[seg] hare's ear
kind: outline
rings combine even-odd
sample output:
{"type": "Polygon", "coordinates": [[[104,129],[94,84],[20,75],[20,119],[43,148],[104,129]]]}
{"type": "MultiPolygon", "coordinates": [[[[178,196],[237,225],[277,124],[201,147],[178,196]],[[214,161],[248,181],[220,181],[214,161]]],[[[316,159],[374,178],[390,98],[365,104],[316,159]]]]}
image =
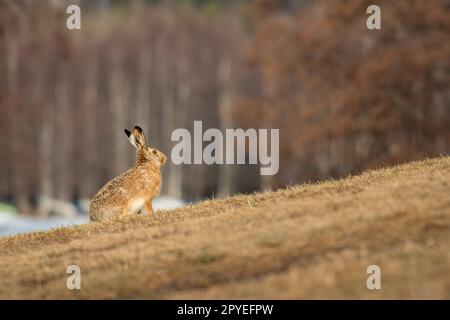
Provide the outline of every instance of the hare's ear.
{"type": "Polygon", "coordinates": [[[138,145],[137,144],[135,135],[128,130],[126,129],[124,129],[125,133],[127,136],[130,142],[134,147],[138,148],[138,145]]]}
{"type": "Polygon", "coordinates": [[[143,147],[143,148],[147,147],[147,140],[143,131],[139,126],[135,126],[133,130],[133,134],[135,138],[136,143],[139,147],[143,147]]]}

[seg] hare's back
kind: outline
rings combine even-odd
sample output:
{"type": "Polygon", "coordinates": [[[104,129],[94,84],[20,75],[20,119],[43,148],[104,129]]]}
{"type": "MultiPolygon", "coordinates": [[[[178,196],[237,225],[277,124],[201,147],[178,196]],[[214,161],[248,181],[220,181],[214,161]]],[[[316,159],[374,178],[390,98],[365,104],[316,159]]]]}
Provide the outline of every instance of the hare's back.
{"type": "Polygon", "coordinates": [[[101,188],[92,200],[92,204],[104,204],[108,203],[110,205],[120,204],[128,198],[128,193],[127,182],[123,175],[117,177],[110,181],[101,188]]]}

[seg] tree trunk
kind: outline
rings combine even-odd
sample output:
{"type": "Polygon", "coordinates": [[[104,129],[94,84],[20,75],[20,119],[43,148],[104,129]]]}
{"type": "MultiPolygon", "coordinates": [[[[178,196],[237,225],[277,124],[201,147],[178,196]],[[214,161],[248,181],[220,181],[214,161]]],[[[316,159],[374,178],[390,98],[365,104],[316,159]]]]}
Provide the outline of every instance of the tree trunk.
{"type": "MultiPolygon", "coordinates": [[[[218,69],[219,97],[219,115],[220,129],[225,135],[225,130],[233,128],[232,109],[232,102],[233,96],[231,80],[232,63],[229,57],[225,56],[219,60],[218,69]]],[[[221,156],[224,160],[224,164],[219,166],[218,193],[217,192],[218,197],[227,197],[235,192],[235,175],[236,171],[233,164],[225,164],[225,158],[224,150],[230,152],[230,150],[225,150],[225,140],[224,142],[224,149],[221,156]]]]}
{"type": "Polygon", "coordinates": [[[124,67],[122,54],[119,52],[113,55],[112,60],[112,72],[110,80],[110,89],[111,104],[113,119],[113,127],[114,159],[113,172],[114,176],[119,174],[126,170],[129,166],[128,159],[128,154],[130,151],[128,148],[128,142],[124,135],[123,131],[127,126],[127,111],[125,105],[126,102],[127,86],[123,72],[124,67]]]}

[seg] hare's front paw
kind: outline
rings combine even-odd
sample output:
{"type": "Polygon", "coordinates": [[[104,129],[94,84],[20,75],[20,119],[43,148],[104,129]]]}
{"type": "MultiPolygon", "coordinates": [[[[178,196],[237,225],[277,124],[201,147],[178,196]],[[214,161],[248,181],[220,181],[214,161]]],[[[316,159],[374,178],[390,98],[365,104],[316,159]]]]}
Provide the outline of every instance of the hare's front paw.
{"type": "Polygon", "coordinates": [[[145,209],[147,214],[149,215],[153,213],[152,201],[151,200],[147,200],[144,205],[145,209]]]}

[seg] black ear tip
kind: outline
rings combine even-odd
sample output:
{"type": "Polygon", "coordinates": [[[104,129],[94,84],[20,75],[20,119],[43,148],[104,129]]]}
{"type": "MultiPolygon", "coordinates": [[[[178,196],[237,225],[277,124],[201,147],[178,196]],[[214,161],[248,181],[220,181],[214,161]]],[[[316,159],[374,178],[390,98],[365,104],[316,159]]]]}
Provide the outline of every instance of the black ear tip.
{"type": "Polygon", "coordinates": [[[128,136],[130,136],[131,132],[129,130],[125,129],[124,130],[125,134],[128,136]]]}
{"type": "Polygon", "coordinates": [[[142,128],[138,126],[136,126],[135,125],[134,130],[138,130],[139,132],[143,132],[142,128]]]}

